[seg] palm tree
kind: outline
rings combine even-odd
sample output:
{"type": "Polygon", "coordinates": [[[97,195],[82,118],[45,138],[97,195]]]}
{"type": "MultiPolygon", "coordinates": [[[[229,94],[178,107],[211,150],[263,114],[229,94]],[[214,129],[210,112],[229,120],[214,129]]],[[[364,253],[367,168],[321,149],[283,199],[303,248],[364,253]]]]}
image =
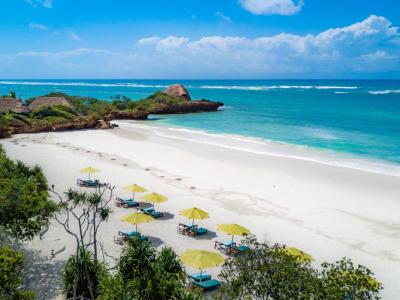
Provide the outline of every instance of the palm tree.
{"type": "Polygon", "coordinates": [[[9,91],[8,95],[7,96],[7,97],[12,98],[16,98],[16,92],[14,91],[9,91]]]}

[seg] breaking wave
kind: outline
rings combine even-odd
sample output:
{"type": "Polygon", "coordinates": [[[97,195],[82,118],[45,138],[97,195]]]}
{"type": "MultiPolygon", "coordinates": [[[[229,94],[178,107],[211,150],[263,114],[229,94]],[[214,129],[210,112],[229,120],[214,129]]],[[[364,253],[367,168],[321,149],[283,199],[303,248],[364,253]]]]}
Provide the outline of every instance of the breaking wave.
{"type": "Polygon", "coordinates": [[[206,89],[221,89],[240,90],[261,91],[277,89],[317,89],[321,90],[330,89],[342,89],[351,90],[358,89],[358,87],[356,86],[328,86],[300,85],[283,85],[261,86],[220,86],[204,85],[199,87],[199,88],[206,89]]]}
{"type": "Polygon", "coordinates": [[[369,93],[374,95],[389,94],[393,93],[398,94],[400,94],[400,90],[382,90],[380,91],[369,91],[369,93]]]}
{"type": "Polygon", "coordinates": [[[7,85],[27,85],[50,86],[76,86],[99,87],[122,87],[145,88],[164,88],[168,86],[166,85],[151,85],[147,84],[129,83],[99,83],[77,82],[45,82],[25,81],[0,81],[0,84],[7,85]]]}

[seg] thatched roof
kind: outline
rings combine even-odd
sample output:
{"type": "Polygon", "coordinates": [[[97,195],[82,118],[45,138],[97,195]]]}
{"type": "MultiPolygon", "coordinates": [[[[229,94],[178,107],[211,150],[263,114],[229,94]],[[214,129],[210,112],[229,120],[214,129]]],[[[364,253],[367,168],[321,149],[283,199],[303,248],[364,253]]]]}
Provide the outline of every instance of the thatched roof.
{"type": "Polygon", "coordinates": [[[30,110],[33,110],[39,107],[46,106],[60,105],[64,105],[74,109],[74,107],[72,103],[64,97],[60,96],[56,96],[50,97],[42,96],[44,97],[38,97],[31,102],[28,106],[30,110]]]}
{"type": "Polygon", "coordinates": [[[25,105],[21,100],[14,98],[4,97],[0,97],[0,113],[14,112],[15,113],[27,113],[28,111],[27,107],[25,105]]]}

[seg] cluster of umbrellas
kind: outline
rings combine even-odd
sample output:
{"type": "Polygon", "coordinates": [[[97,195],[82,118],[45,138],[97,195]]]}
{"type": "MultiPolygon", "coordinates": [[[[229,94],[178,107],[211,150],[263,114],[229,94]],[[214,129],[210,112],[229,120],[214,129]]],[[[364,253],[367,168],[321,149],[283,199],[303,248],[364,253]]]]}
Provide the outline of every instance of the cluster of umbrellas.
{"type": "MultiPolygon", "coordinates": [[[[224,257],[219,253],[206,250],[197,250],[189,249],[183,253],[180,257],[183,263],[194,268],[202,270],[218,266],[224,262],[224,257]]],[[[234,240],[234,236],[245,236],[251,233],[247,228],[237,224],[217,224],[217,230],[232,236],[232,244],[234,240]]],[[[130,224],[134,224],[137,232],[138,230],[138,224],[154,221],[155,219],[149,215],[138,212],[136,212],[123,216],[121,220],[130,224]]],[[[194,224],[195,220],[201,220],[209,218],[209,214],[207,212],[196,207],[192,207],[179,212],[180,215],[192,220],[192,227],[194,224]]],[[[154,206],[157,203],[163,203],[169,199],[165,196],[152,192],[140,198],[145,202],[150,203],[154,206]]],[[[294,247],[284,248],[287,253],[303,261],[311,261],[313,260],[312,256],[294,247]]],[[[143,187],[136,184],[131,184],[131,185],[124,187],[124,191],[132,192],[132,195],[134,199],[135,193],[142,193],[148,191],[143,187]]],[[[89,174],[89,180],[90,178],[90,174],[100,172],[98,169],[91,167],[87,167],[80,170],[80,172],[89,174]]]]}
{"type": "MultiPolygon", "coordinates": [[[[219,253],[206,250],[199,250],[189,249],[183,253],[180,257],[183,263],[191,267],[202,270],[219,266],[225,261],[224,257],[219,253]]],[[[234,236],[243,236],[248,235],[252,232],[246,228],[237,224],[217,224],[217,230],[232,236],[232,244],[234,240],[234,236]]],[[[136,233],[138,230],[138,224],[154,221],[155,219],[149,215],[137,212],[136,212],[123,216],[121,220],[128,223],[136,226],[136,233]]],[[[209,218],[209,214],[205,211],[195,207],[192,207],[179,212],[180,215],[192,220],[192,227],[194,224],[195,220],[201,220],[209,218]]],[[[313,261],[313,257],[310,255],[294,247],[288,247],[283,250],[288,254],[300,260],[300,261],[309,262],[313,261]]],[[[157,203],[163,203],[169,199],[165,196],[154,192],[141,197],[144,202],[151,203],[153,206],[157,203]]],[[[147,191],[145,188],[135,184],[127,186],[123,190],[132,192],[133,199],[135,193],[142,193],[147,191]]],[[[91,174],[100,172],[100,170],[89,166],[80,170],[80,172],[89,175],[89,181],[91,174]]],[[[375,279],[369,276],[368,280],[374,285],[378,286],[381,284],[375,279]]],[[[338,274],[338,276],[344,276],[349,274],[338,274]]]]}

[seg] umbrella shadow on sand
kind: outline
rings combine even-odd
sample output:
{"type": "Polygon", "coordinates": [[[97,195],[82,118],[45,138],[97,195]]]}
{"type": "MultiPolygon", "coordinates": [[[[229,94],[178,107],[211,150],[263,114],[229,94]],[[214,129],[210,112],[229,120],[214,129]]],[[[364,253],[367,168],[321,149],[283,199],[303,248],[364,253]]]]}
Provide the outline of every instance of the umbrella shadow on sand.
{"type": "Polygon", "coordinates": [[[149,239],[149,240],[153,246],[158,247],[163,244],[165,243],[160,239],[160,238],[152,236],[147,235],[147,236],[149,239]]]}
{"type": "Polygon", "coordinates": [[[197,236],[194,238],[201,240],[201,239],[208,240],[215,239],[213,238],[217,237],[217,235],[215,231],[208,230],[208,232],[206,234],[197,236]]]}
{"type": "Polygon", "coordinates": [[[159,218],[161,220],[169,220],[174,218],[174,214],[172,214],[168,212],[163,212],[163,217],[159,218]]]}

